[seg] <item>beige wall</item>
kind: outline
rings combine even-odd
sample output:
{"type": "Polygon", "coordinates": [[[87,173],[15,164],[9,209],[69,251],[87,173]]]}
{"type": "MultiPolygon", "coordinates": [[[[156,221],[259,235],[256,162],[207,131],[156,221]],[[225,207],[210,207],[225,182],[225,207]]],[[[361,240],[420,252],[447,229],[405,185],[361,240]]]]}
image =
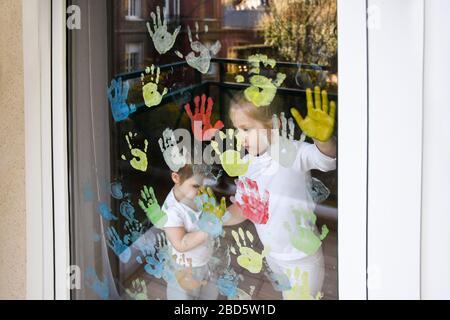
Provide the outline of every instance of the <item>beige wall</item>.
{"type": "Polygon", "coordinates": [[[2,17],[0,21],[0,299],[24,299],[26,295],[26,223],[25,200],[25,142],[24,119],[23,78],[22,38],[22,0],[0,0],[0,10],[2,17]]]}

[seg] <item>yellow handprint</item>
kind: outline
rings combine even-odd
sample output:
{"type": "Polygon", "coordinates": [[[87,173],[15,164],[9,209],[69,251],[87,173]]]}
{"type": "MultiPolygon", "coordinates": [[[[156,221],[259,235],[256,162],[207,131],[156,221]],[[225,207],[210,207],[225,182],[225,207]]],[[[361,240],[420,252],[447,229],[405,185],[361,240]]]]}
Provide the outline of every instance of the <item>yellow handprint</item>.
{"type": "Polygon", "coordinates": [[[241,157],[242,139],[237,135],[233,129],[228,129],[227,132],[228,136],[224,133],[220,131],[219,135],[222,140],[226,139],[227,143],[227,147],[225,152],[221,153],[218,142],[214,141],[211,142],[211,146],[215,152],[219,155],[221,163],[225,171],[230,177],[234,177],[243,176],[247,172],[249,167],[250,161],[244,162],[241,157]],[[234,136],[236,139],[236,150],[233,148],[234,142],[234,136]],[[229,145],[232,149],[228,149],[229,145]]]}
{"type": "MultiPolygon", "coordinates": [[[[261,64],[265,67],[269,67],[273,69],[276,65],[276,61],[267,57],[267,55],[257,54],[249,57],[249,62],[251,65],[250,74],[255,74],[250,79],[251,86],[244,91],[244,94],[247,100],[251,102],[257,107],[269,106],[275,97],[278,86],[279,88],[286,78],[286,75],[282,73],[278,73],[275,80],[270,79],[260,74],[261,68],[260,70],[261,64]]],[[[238,77],[237,82],[243,82],[242,77],[238,77]]]]}
{"type": "MultiPolygon", "coordinates": [[[[308,272],[302,272],[299,267],[295,267],[294,274],[295,283],[290,290],[285,292],[285,296],[287,300],[319,300],[323,298],[323,293],[318,292],[315,297],[311,295],[309,284],[309,277],[308,272]]],[[[291,270],[288,270],[287,273],[288,278],[291,278],[291,270]]]]}
{"type": "MultiPolygon", "coordinates": [[[[144,150],[138,149],[139,148],[134,148],[131,143],[131,139],[135,138],[137,135],[130,132],[125,136],[130,150],[130,152],[133,157],[130,161],[131,166],[135,169],[141,171],[145,172],[147,171],[148,163],[147,156],[148,142],[145,138],[144,145],[144,150]]],[[[127,160],[126,156],[122,154],[121,158],[124,160],[127,160]]]]}
{"type": "Polygon", "coordinates": [[[308,114],[304,120],[299,111],[295,108],[291,108],[291,113],[302,131],[308,136],[319,141],[324,142],[328,141],[331,137],[334,131],[336,108],[336,103],[332,100],[329,104],[327,91],[323,90],[321,93],[320,87],[316,86],[314,91],[315,101],[315,107],[313,101],[312,92],[311,88],[306,90],[307,98],[307,110],[308,114]]]}
{"type": "MultiPolygon", "coordinates": [[[[254,236],[247,230],[245,234],[242,228],[239,228],[237,232],[233,230],[232,235],[237,245],[238,245],[240,254],[237,259],[238,264],[250,272],[255,274],[261,272],[263,264],[263,258],[269,253],[269,248],[265,247],[261,253],[257,253],[252,246],[254,240],[254,236]],[[250,243],[250,247],[247,247],[245,237],[246,235],[250,243]],[[240,239],[244,242],[241,245],[240,239]]],[[[230,250],[233,254],[237,254],[236,250],[232,245],[230,250]]]]}

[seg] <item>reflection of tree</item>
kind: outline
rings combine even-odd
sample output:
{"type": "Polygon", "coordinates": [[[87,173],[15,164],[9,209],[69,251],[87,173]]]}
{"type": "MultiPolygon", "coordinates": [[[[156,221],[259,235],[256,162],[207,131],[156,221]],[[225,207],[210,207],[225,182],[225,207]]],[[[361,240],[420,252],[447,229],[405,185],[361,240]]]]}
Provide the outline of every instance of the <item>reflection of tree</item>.
{"type": "Polygon", "coordinates": [[[306,63],[313,63],[323,65],[334,66],[333,60],[336,58],[337,48],[337,9],[336,0],[278,0],[270,2],[269,14],[260,22],[263,29],[266,44],[277,48],[281,58],[306,63]]]}

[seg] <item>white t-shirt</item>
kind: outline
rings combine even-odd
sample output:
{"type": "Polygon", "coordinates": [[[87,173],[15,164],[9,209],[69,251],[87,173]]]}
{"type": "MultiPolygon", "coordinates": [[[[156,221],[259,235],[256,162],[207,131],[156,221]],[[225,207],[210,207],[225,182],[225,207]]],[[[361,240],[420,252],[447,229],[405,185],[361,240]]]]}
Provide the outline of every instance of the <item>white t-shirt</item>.
{"type": "MultiPolygon", "coordinates": [[[[163,228],[172,227],[183,227],[187,233],[199,231],[199,228],[197,224],[201,213],[201,211],[195,211],[186,205],[177,200],[172,189],[163,203],[162,209],[167,215],[167,221],[163,228]]],[[[172,252],[177,255],[177,264],[186,265],[182,259],[182,255],[184,255],[186,260],[190,258],[192,259],[192,266],[197,267],[206,265],[211,257],[213,252],[213,243],[211,238],[209,237],[207,241],[193,249],[183,253],[178,252],[171,244],[172,252]]]]}
{"type": "MultiPolygon", "coordinates": [[[[304,142],[294,141],[297,147],[297,155],[294,163],[290,168],[286,168],[279,165],[268,153],[252,158],[248,171],[244,176],[239,178],[247,177],[257,182],[261,196],[264,194],[265,190],[269,191],[269,218],[266,224],[255,224],[256,229],[259,237],[264,246],[270,248],[269,255],[275,259],[286,261],[300,259],[306,256],[306,253],[299,251],[291,244],[290,235],[285,226],[286,221],[291,226],[291,230],[295,231],[296,220],[292,210],[299,209],[312,211],[316,208],[308,189],[311,182],[310,169],[317,169],[325,172],[336,169],[336,159],[331,158],[321,153],[316,145],[304,142]]],[[[235,199],[241,202],[241,195],[238,189],[235,199]]]]}

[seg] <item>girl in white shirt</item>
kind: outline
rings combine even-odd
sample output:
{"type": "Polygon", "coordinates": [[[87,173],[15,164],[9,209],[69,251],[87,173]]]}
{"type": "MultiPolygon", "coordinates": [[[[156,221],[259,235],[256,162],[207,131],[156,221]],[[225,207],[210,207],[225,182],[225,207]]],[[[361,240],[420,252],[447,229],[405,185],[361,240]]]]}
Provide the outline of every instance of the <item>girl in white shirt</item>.
{"type": "MultiPolygon", "coordinates": [[[[315,206],[308,188],[311,182],[310,170],[317,169],[325,172],[336,169],[336,142],[332,136],[336,106],[333,101],[329,104],[326,92],[315,88],[315,107],[313,102],[311,89],[307,91],[308,115],[304,120],[295,109],[291,111],[304,133],[314,140],[314,144],[293,140],[293,132],[289,138],[284,130],[281,138],[274,129],[288,127],[287,120],[281,116],[282,123],[272,114],[271,107],[256,107],[241,96],[235,98],[230,109],[230,117],[234,127],[238,130],[238,136],[248,153],[242,160],[250,163],[247,172],[239,177],[238,188],[233,205],[227,209],[233,216],[225,225],[235,225],[249,218],[254,223],[259,237],[265,249],[263,255],[274,275],[289,277],[290,289],[283,291],[283,299],[315,298],[320,294],[324,278],[324,260],[320,243],[327,231],[323,232],[321,237],[315,225],[315,217],[313,213],[315,206]],[[259,197],[255,191],[256,185],[259,191],[259,197]],[[305,288],[309,288],[309,294],[305,294],[305,288]]],[[[255,256],[246,250],[235,253],[248,256],[239,258],[248,264],[255,256]]],[[[289,119],[289,129],[293,129],[293,120],[289,119]]]]}

